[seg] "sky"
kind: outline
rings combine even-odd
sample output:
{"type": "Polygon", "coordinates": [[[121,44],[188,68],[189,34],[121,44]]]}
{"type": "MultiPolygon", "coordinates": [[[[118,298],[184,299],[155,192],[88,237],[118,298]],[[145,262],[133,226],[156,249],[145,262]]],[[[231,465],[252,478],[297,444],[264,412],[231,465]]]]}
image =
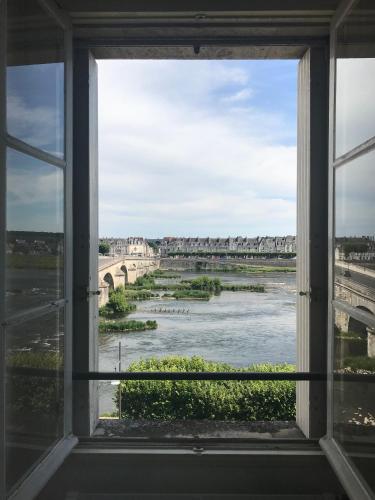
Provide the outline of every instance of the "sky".
{"type": "Polygon", "coordinates": [[[99,89],[99,236],[144,236],[150,238],[169,236],[233,236],[280,235],[296,233],[296,112],[297,61],[232,61],[118,60],[112,61],[98,61],[99,89]]]}

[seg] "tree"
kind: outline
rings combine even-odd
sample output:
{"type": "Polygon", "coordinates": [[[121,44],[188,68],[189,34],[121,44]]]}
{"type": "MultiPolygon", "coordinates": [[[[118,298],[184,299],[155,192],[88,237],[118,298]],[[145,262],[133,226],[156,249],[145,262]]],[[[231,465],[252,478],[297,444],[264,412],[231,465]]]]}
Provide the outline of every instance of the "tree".
{"type": "Polygon", "coordinates": [[[109,244],[105,242],[101,242],[100,244],[99,242],[99,253],[104,255],[108,255],[110,251],[110,246],[109,244]]]}

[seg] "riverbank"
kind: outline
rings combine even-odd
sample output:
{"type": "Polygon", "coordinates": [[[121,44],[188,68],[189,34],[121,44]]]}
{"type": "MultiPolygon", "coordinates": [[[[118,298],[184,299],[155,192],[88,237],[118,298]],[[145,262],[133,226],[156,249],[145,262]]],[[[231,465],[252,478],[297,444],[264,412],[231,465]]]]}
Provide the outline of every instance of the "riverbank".
{"type": "Polygon", "coordinates": [[[177,273],[190,271],[199,272],[244,273],[258,273],[262,274],[266,273],[283,272],[295,272],[296,268],[296,260],[291,258],[287,259],[269,259],[256,257],[252,258],[206,258],[196,258],[161,258],[160,267],[161,272],[177,273]]]}

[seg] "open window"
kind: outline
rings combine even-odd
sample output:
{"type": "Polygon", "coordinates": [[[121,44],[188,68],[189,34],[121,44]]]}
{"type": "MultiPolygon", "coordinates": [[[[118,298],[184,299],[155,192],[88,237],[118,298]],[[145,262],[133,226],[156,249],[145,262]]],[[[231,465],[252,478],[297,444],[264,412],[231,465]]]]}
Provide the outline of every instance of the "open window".
{"type": "MultiPolygon", "coordinates": [[[[238,10],[234,21],[224,17],[206,21],[205,16],[169,18],[161,30],[162,12],[150,19],[127,17],[124,30],[113,12],[96,24],[94,9],[80,26],[82,12],[75,12],[74,55],[71,20],[53,0],[0,1],[0,324],[1,344],[0,396],[6,410],[0,412],[0,498],[33,498],[79,440],[74,435],[90,441],[99,417],[98,398],[100,379],[156,380],[167,379],[291,380],[297,384],[297,423],[311,445],[319,442],[352,500],[370,500],[374,494],[374,362],[375,351],[374,266],[374,157],[375,145],[374,108],[374,8],[371,2],[344,0],[333,17],[328,51],[327,20],[276,16],[267,27],[242,24],[243,17],[238,10]],[[297,371],[293,373],[184,373],[136,372],[111,373],[99,371],[97,334],[98,314],[98,215],[97,58],[174,58],[299,58],[298,91],[297,344],[297,371]]],[[[115,286],[115,278],[103,274],[104,290],[115,286]]],[[[129,283],[135,271],[125,266],[120,275],[129,283]]],[[[324,15],[330,19],[337,3],[331,2],[332,10],[324,15]]],[[[89,1],[79,4],[85,12],[89,1]]]]}
{"type": "Polygon", "coordinates": [[[1,390],[5,411],[1,416],[2,429],[1,484],[4,488],[0,495],[3,499],[15,493],[32,495],[37,489],[30,475],[31,471],[47,478],[58,466],[77,441],[71,437],[71,374],[72,292],[71,175],[71,34],[69,21],[59,14],[54,5],[47,2],[2,1],[1,6],[1,52],[2,61],[1,78],[1,242],[1,364],[1,390]]]}
{"type": "Polygon", "coordinates": [[[330,252],[329,341],[328,425],[326,438],[322,443],[332,463],[352,497],[358,499],[373,498],[374,490],[375,437],[374,432],[375,369],[374,344],[375,284],[374,221],[375,109],[372,91],[375,81],[375,13],[373,9],[366,10],[366,1],[354,2],[344,2],[342,11],[334,21],[331,34],[330,107],[331,111],[330,142],[330,252]]]}
{"type": "MultiPolygon", "coordinates": [[[[289,50],[275,49],[275,58],[286,57],[300,58],[298,74],[298,216],[297,245],[298,249],[297,276],[297,374],[263,375],[269,379],[297,381],[297,424],[307,438],[319,438],[325,434],[325,421],[326,323],[327,267],[325,261],[327,253],[327,224],[321,222],[327,220],[327,138],[328,52],[324,43],[317,47],[296,47],[292,54],[289,50]]],[[[98,259],[94,252],[98,245],[98,224],[96,218],[98,198],[97,185],[97,68],[95,57],[104,53],[99,48],[77,48],[75,55],[75,72],[76,126],[81,138],[75,145],[75,161],[82,166],[75,174],[77,202],[80,206],[76,228],[76,241],[85,241],[87,246],[81,245],[76,253],[76,290],[86,290],[87,294],[77,295],[80,301],[75,313],[80,335],[75,337],[76,347],[76,386],[80,388],[76,407],[80,433],[89,434],[94,430],[99,414],[97,403],[100,380],[133,379],[176,379],[177,375],[158,373],[131,373],[124,371],[119,378],[116,373],[99,371],[96,328],[98,299],[95,290],[112,289],[125,275],[122,269],[109,273],[110,268],[99,271],[99,284],[97,280],[98,259]]],[[[216,58],[216,47],[202,47],[199,57],[192,49],[185,49],[187,57],[216,58]]],[[[247,380],[262,379],[262,374],[220,374],[235,380],[247,380]]],[[[140,48],[125,47],[120,54],[129,57],[148,57],[140,48]]],[[[241,60],[242,53],[251,58],[251,46],[243,50],[228,48],[228,59],[233,50],[233,57],[241,60]]],[[[198,374],[179,374],[178,378],[206,378],[215,380],[216,374],[198,374]]],[[[160,48],[155,51],[155,58],[173,57],[173,50],[160,48]]],[[[127,269],[128,280],[133,281],[132,268],[127,269]]],[[[105,58],[116,57],[109,51],[105,51],[105,58]]],[[[118,251],[114,246],[113,253],[118,251]]]]}

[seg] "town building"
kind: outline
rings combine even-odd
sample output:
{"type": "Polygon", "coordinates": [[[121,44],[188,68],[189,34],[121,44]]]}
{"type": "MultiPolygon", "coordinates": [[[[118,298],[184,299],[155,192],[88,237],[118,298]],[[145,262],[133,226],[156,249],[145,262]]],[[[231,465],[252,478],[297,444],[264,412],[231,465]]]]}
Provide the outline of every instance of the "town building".
{"type": "Polygon", "coordinates": [[[127,255],[143,257],[150,257],[154,256],[154,252],[153,248],[149,245],[146,239],[142,237],[129,237],[127,238],[101,238],[99,243],[107,243],[110,248],[109,255],[113,256],[122,255],[127,255]]]}
{"type": "Polygon", "coordinates": [[[193,238],[189,237],[173,238],[172,237],[164,238],[161,243],[161,255],[167,255],[173,253],[216,252],[261,253],[296,253],[296,236],[287,235],[289,236],[263,237],[258,237],[250,238],[241,236],[224,238],[193,238]]]}

